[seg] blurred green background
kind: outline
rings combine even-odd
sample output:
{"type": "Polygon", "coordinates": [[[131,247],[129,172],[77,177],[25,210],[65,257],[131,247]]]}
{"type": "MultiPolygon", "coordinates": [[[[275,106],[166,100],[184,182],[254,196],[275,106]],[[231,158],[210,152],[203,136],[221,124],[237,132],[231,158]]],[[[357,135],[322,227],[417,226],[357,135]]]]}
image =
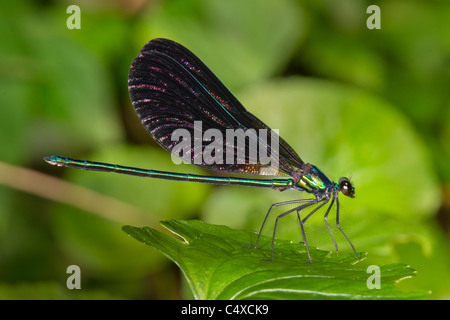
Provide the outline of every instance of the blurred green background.
{"type": "MultiPolygon", "coordinates": [[[[429,289],[433,299],[450,299],[450,89],[450,3],[446,1],[260,0],[86,1],[23,1],[0,2],[0,299],[93,299],[97,298],[178,299],[189,297],[181,275],[175,265],[158,252],[127,236],[120,228],[125,224],[158,228],[158,221],[166,219],[196,219],[246,230],[258,230],[267,209],[274,202],[308,197],[297,192],[280,192],[242,187],[220,187],[182,182],[171,182],[53,167],[42,161],[43,156],[58,155],[153,169],[195,173],[208,173],[194,166],[171,164],[170,154],[158,147],[140,124],[128,98],[127,75],[131,62],[146,42],[159,36],[182,43],[202,59],[252,113],[280,133],[305,161],[315,164],[332,180],[349,175],[356,188],[356,199],[342,198],[341,223],[358,251],[369,252],[363,264],[405,263],[417,270],[417,276],[399,283],[402,290],[429,289]],[[381,30],[368,30],[366,7],[375,3],[381,7],[381,30]],[[81,290],[68,290],[66,267],[75,264],[81,268],[81,290]],[[81,8],[81,29],[68,30],[66,9],[73,3],[81,8]]],[[[322,249],[335,251],[328,234],[323,231],[323,214],[319,213],[307,225],[308,240],[322,249]]],[[[284,220],[278,236],[300,241],[298,226],[288,218],[284,220]]],[[[344,252],[352,252],[341,236],[338,247],[344,252]]]]}

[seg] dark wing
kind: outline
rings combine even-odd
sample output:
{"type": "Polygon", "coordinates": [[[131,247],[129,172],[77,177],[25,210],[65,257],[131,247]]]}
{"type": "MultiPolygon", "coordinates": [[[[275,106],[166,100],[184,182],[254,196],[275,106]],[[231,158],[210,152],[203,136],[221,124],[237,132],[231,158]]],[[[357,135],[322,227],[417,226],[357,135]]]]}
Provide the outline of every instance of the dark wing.
{"type": "Polygon", "coordinates": [[[242,105],[217,77],[209,69],[203,62],[190,51],[176,42],[165,39],[154,39],[146,44],[131,65],[128,82],[131,101],[143,125],[156,141],[167,150],[183,157],[184,160],[208,169],[228,172],[269,175],[291,175],[293,170],[303,167],[304,163],[296,153],[288,144],[261,121],[245,109],[242,105]],[[189,133],[189,141],[178,139],[171,140],[175,129],[184,129],[183,133],[189,133]],[[209,142],[201,139],[209,129],[216,129],[208,133],[220,132],[223,136],[223,142],[214,135],[209,142]],[[257,150],[264,150],[271,161],[263,160],[257,150]],[[235,137],[226,140],[227,129],[234,133],[235,137]],[[267,136],[260,135],[260,129],[267,129],[267,136]],[[242,137],[245,141],[244,147],[238,143],[242,137]],[[234,161],[227,161],[232,154],[234,161]],[[253,128],[256,135],[249,134],[253,128]]]}

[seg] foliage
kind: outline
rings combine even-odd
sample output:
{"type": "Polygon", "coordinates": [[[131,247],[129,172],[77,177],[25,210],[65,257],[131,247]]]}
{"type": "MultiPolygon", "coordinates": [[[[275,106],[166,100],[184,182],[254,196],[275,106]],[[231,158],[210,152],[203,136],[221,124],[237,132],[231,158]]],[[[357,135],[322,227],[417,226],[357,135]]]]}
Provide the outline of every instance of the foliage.
{"type": "Polygon", "coordinates": [[[354,255],[329,258],[328,252],[315,249],[310,250],[313,262],[309,265],[309,259],[304,249],[288,241],[275,241],[273,261],[260,261],[270,259],[271,237],[261,237],[259,249],[246,248],[245,245],[254,244],[256,233],[234,230],[224,226],[210,225],[195,220],[185,221],[171,221],[162,222],[164,227],[182,239],[175,239],[149,227],[139,228],[128,226],[123,227],[124,231],[138,240],[162,252],[182,270],[196,299],[409,299],[423,297],[427,294],[423,292],[403,293],[398,291],[395,284],[399,280],[414,275],[414,270],[407,266],[397,264],[380,267],[380,289],[369,289],[366,283],[369,276],[364,268],[354,265],[357,261],[354,255]]]}

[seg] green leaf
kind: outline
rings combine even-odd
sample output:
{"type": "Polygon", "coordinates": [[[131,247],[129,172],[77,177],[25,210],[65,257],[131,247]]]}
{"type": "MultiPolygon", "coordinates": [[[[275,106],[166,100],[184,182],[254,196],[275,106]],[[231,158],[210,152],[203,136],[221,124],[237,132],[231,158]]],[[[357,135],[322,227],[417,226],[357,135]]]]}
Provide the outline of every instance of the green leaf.
{"type": "Polygon", "coordinates": [[[414,275],[415,271],[407,265],[395,264],[380,267],[380,279],[381,289],[368,289],[367,280],[372,274],[367,272],[366,268],[356,265],[354,255],[347,255],[339,257],[329,257],[329,252],[310,248],[313,264],[307,264],[308,258],[303,246],[289,241],[275,240],[273,262],[265,262],[261,259],[270,259],[270,250],[271,238],[262,236],[257,249],[244,247],[255,243],[256,236],[254,232],[234,230],[226,226],[212,225],[195,220],[179,221],[171,220],[160,223],[182,239],[177,239],[147,227],[140,228],[124,225],[123,230],[129,235],[161,252],[179,266],[186,278],[196,299],[407,299],[422,298],[427,295],[424,291],[405,293],[399,291],[394,284],[400,280],[414,275]]]}

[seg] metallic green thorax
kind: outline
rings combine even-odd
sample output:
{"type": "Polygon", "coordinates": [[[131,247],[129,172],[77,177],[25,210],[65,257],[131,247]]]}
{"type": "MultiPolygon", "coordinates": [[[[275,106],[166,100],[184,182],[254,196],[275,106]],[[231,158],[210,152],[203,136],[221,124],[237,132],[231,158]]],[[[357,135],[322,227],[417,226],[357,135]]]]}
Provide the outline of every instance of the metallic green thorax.
{"type": "Polygon", "coordinates": [[[296,186],[301,189],[309,193],[321,193],[325,192],[328,187],[332,185],[332,182],[315,166],[311,164],[311,168],[302,174],[296,186]]]}

